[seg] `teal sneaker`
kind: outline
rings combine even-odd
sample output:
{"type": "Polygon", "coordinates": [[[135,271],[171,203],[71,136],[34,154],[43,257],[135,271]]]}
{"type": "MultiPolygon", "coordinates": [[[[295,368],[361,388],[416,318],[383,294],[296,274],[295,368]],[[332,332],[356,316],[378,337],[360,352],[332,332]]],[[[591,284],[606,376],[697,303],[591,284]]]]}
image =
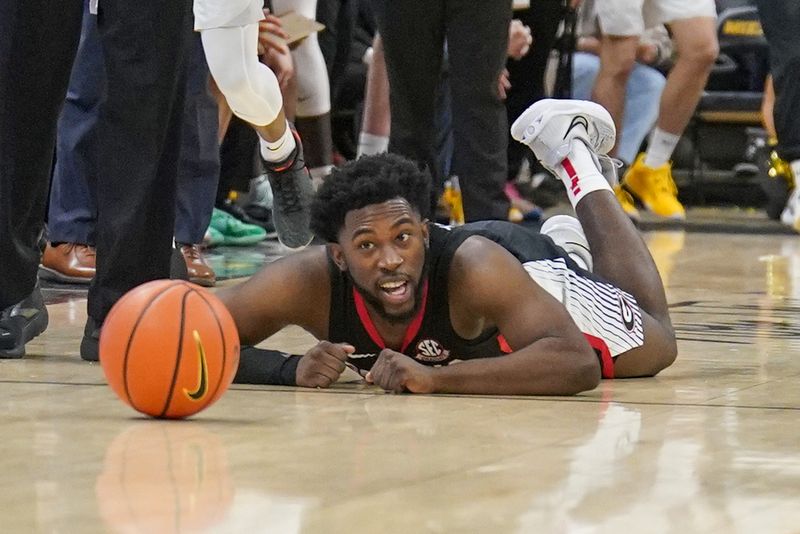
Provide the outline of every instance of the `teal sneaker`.
{"type": "Polygon", "coordinates": [[[228,245],[244,246],[255,244],[266,239],[267,235],[266,231],[260,226],[245,223],[237,219],[228,213],[220,209],[214,208],[212,215],[210,226],[210,230],[215,231],[222,235],[223,240],[221,244],[228,245]]]}
{"type": "Polygon", "coordinates": [[[203,245],[207,247],[212,247],[219,246],[224,244],[224,235],[213,227],[209,226],[204,236],[203,241],[203,245]]]}

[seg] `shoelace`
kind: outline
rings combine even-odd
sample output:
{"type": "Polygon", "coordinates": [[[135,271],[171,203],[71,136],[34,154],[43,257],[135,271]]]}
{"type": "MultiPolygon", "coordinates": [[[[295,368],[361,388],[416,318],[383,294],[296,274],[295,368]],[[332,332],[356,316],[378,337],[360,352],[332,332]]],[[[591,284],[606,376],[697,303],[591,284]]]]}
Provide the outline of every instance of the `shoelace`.
{"type": "Polygon", "coordinates": [[[183,255],[192,261],[201,259],[201,255],[199,249],[195,246],[185,246],[182,250],[183,255]]]}
{"type": "Polygon", "coordinates": [[[300,203],[298,185],[294,177],[285,175],[276,180],[273,186],[273,194],[278,200],[277,204],[280,206],[282,211],[286,213],[290,213],[302,210],[300,203]]]}
{"type": "Polygon", "coordinates": [[[676,196],[678,191],[673,179],[672,180],[671,173],[667,172],[662,173],[660,172],[654,174],[653,183],[654,187],[664,192],[676,196]]]}

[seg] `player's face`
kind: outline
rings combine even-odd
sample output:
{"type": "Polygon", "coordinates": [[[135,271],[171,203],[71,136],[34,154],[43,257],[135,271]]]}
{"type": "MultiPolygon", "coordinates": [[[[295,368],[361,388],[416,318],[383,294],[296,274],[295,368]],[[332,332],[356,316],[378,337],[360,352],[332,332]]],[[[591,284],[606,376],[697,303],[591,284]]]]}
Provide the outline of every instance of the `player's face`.
{"type": "Polygon", "coordinates": [[[339,243],[332,245],[334,257],[339,267],[348,272],[355,286],[363,296],[368,306],[387,320],[394,322],[404,322],[413,317],[419,307],[423,276],[425,272],[425,262],[428,233],[426,221],[422,220],[405,199],[397,198],[380,204],[370,205],[348,213],[343,227],[339,234],[339,243]]]}

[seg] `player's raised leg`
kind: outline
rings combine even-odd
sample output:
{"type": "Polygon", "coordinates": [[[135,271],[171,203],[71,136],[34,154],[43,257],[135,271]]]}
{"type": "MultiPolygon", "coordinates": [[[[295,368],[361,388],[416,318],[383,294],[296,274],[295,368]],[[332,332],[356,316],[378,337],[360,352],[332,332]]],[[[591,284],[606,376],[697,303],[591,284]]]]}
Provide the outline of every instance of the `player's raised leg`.
{"type": "Polygon", "coordinates": [[[617,356],[615,363],[615,377],[653,376],[671,364],[676,357],[677,348],[662,282],[654,262],[642,238],[615,198],[609,182],[603,175],[597,154],[604,155],[614,143],[615,130],[611,117],[603,107],[592,102],[561,100],[542,100],[532,105],[512,126],[512,137],[529,146],[541,162],[565,183],[569,198],[586,235],[592,254],[593,272],[633,296],[641,309],[644,329],[644,345],[617,356]]]}
{"type": "MultiPolygon", "coordinates": [[[[289,125],[284,114],[282,97],[277,79],[268,67],[259,62],[257,54],[258,36],[258,23],[248,23],[241,25],[199,27],[210,71],[217,85],[235,114],[252,125],[260,136],[260,153],[264,161],[274,198],[273,205],[273,221],[280,241],[288,247],[299,248],[309,244],[313,236],[310,230],[310,204],[313,193],[311,178],[303,157],[302,146],[296,133],[289,125]]],[[[198,14],[198,2],[195,2],[195,13],[198,14]]]]}

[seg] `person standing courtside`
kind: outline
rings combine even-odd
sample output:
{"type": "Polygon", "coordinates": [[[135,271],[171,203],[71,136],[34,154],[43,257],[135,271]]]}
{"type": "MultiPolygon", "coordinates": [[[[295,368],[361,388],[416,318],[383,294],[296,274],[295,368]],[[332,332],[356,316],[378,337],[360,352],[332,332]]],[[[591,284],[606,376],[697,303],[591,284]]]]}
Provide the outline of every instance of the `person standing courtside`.
{"type": "MultiPolygon", "coordinates": [[[[452,103],[454,150],[451,173],[460,177],[466,220],[507,219],[509,203],[503,191],[507,173],[507,121],[505,107],[498,93],[498,79],[505,65],[511,9],[511,1],[477,2],[470,0],[377,0],[374,5],[379,29],[382,36],[390,87],[390,102],[392,121],[389,150],[403,155],[435,171],[435,94],[439,83],[445,40],[447,45],[452,103]]],[[[434,186],[441,188],[443,176],[434,176],[434,186]]]]}
{"type": "Polygon", "coordinates": [[[718,52],[716,33],[716,8],[713,0],[604,0],[597,3],[597,15],[602,36],[600,46],[601,67],[595,83],[592,98],[609,110],[619,130],[622,124],[627,83],[636,60],[640,37],[645,29],[662,24],[666,25],[672,37],[677,55],[662,93],[658,119],[645,154],[640,155],[626,173],[616,194],[625,211],[631,215],[636,213],[631,194],[649,210],[660,216],[678,219],[685,218],[685,210],[677,198],[677,189],[672,178],[670,158],[697,105],[718,52]]]}
{"type": "MultiPolygon", "coordinates": [[[[124,0],[99,0],[98,26],[104,51],[109,93],[100,115],[105,117],[98,150],[98,181],[97,274],[89,290],[87,323],[80,352],[85,359],[95,359],[100,324],[116,300],[131,288],[149,280],[169,277],[172,240],[176,168],[179,153],[188,39],[190,34],[190,0],[157,0],[135,3],[124,0]]],[[[36,280],[40,254],[38,243],[42,231],[58,115],[63,104],[80,33],[83,2],[79,0],[4,0],[0,5],[0,165],[0,311],[0,357],[23,357],[26,343],[47,328],[47,314],[36,280]]]]}
{"type": "Polygon", "coordinates": [[[794,177],[795,187],[791,194],[781,217],[782,222],[793,227],[796,231],[800,232],[800,190],[797,186],[800,175],[800,3],[793,1],[757,0],[762,27],[770,46],[770,59],[775,91],[774,120],[778,141],[777,151],[781,157],[789,163],[794,177]]]}

